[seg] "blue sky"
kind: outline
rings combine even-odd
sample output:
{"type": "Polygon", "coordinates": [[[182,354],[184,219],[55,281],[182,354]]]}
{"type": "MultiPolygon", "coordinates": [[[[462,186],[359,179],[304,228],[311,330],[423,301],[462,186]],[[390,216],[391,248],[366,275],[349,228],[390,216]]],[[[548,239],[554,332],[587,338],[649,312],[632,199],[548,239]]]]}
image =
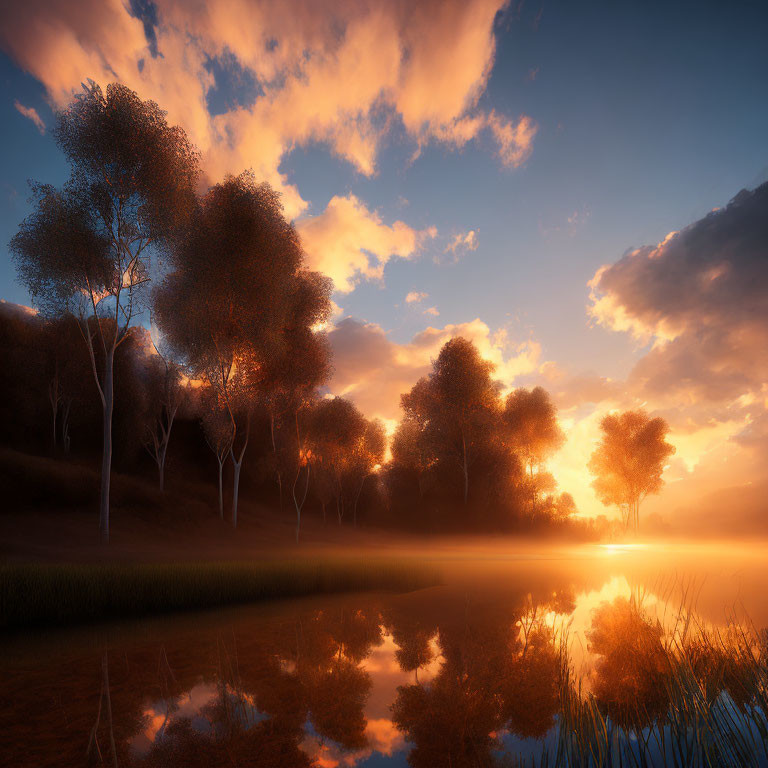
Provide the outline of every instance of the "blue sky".
{"type": "MultiPolygon", "coordinates": [[[[1,58],[0,298],[26,304],[31,300],[15,279],[6,246],[27,210],[27,178],[60,184],[68,171],[47,130],[44,135],[14,104],[35,109],[49,129],[54,112],[85,77],[121,79],[168,109],[201,145],[211,180],[253,162],[254,170],[302,201],[292,206],[299,222],[326,215],[332,198],[352,198],[384,228],[401,221],[412,233],[424,233],[406,258],[389,257],[380,280],[357,274],[355,289],[334,295],[344,314],[385,336],[396,356],[414,355],[413,339],[431,325],[443,341],[451,328],[478,319],[488,327],[488,353],[505,362],[517,356],[524,342],[540,348],[521,381],[539,379],[547,361],[568,373],[623,380],[654,343],[653,336],[634,338],[590,317],[590,281],[601,266],[618,261],[628,249],[657,243],[768,178],[768,6],[762,3],[523,2],[511,5],[475,0],[451,17],[450,2],[423,6],[420,16],[396,2],[328,6],[334,29],[315,47],[318,22],[293,21],[274,4],[253,1],[253,38],[239,39],[252,17],[232,18],[214,2],[206,10],[169,0],[143,6],[152,38],[117,0],[91,14],[91,0],[78,9],[45,0],[2,12],[1,58]],[[308,102],[338,99],[346,105],[329,118],[306,117],[304,125],[287,107],[273,108],[269,122],[240,120],[280,93],[296,69],[326,59],[340,62],[353,25],[377,15],[394,21],[377,29],[390,30],[406,53],[398,63],[403,95],[392,96],[392,81],[345,123],[360,73],[389,56],[383,32],[358,65],[322,81],[307,69],[308,102]],[[494,114],[513,127],[525,116],[538,127],[521,163],[503,163],[498,136],[489,126],[494,114]],[[371,144],[364,159],[350,162],[349,125],[371,144]],[[468,116],[487,121],[465,141],[455,139],[461,119],[468,116]],[[216,127],[226,124],[236,146],[204,145],[216,127]],[[476,248],[445,252],[453,237],[475,232],[476,248]],[[426,62],[416,85],[406,83],[418,50],[426,62]],[[460,109],[451,107],[451,79],[467,91],[460,109]],[[38,30],[42,18],[58,31],[47,39],[38,30]],[[405,303],[410,292],[429,294],[420,302],[405,303]],[[273,71],[272,48],[284,67],[273,71]],[[375,172],[366,172],[366,158],[375,160],[375,172]],[[263,50],[253,55],[253,39],[260,40],[263,50]],[[268,141],[280,149],[269,155],[268,141]]],[[[370,403],[349,379],[343,392],[370,403]]],[[[412,372],[420,374],[428,360],[419,360],[412,372]]],[[[307,240],[309,252],[324,245],[307,240]]]]}

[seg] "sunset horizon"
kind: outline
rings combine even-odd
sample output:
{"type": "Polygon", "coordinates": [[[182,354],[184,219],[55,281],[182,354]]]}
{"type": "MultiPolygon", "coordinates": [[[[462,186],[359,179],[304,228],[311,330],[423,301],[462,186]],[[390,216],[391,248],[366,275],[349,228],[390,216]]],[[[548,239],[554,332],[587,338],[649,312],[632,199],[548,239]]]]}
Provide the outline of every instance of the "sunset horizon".
{"type": "Polygon", "coordinates": [[[599,765],[616,749],[616,765],[768,765],[757,743],[768,731],[768,605],[761,594],[768,513],[768,9],[763,3],[544,3],[537,0],[287,0],[31,0],[0,7],[3,160],[0,237],[0,585],[12,676],[32,713],[44,711],[36,692],[50,676],[73,703],[64,730],[33,726],[43,746],[24,764],[20,720],[11,718],[13,764],[56,765],[55,739],[66,733],[66,763],[126,765],[401,766],[599,765]],[[71,640],[81,677],[68,680],[24,654],[22,631],[48,649],[60,628],[71,640]],[[141,634],[162,649],[156,677],[122,676],[117,648],[147,673],[141,634]],[[173,611],[200,611],[204,627],[198,643],[173,611]],[[99,622],[96,656],[74,626],[99,622]]]}

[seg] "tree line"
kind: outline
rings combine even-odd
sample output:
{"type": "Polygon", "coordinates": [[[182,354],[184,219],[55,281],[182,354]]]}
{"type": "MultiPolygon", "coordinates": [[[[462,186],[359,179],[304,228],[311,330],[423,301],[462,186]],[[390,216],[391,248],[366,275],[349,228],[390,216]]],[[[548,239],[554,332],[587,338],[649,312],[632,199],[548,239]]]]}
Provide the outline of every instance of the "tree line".
{"type": "MultiPolygon", "coordinates": [[[[71,178],[60,188],[32,182],[32,210],[9,245],[19,274],[40,312],[39,319],[5,316],[0,324],[8,342],[5,355],[20,354],[15,368],[6,367],[6,389],[25,403],[25,380],[45,385],[52,447],[68,453],[73,441],[73,419],[100,420],[101,445],[100,536],[109,542],[112,457],[126,433],[151,456],[162,491],[169,446],[178,417],[201,425],[199,432],[215,458],[218,478],[218,515],[225,517],[225,481],[230,479],[228,520],[237,527],[243,466],[274,484],[280,506],[293,509],[297,541],[307,504],[340,523],[357,523],[362,505],[370,519],[430,530],[511,528],[522,523],[564,524],[576,508],[543,465],[564,441],[552,400],[543,388],[517,389],[503,399],[492,368],[470,341],[455,337],[442,348],[430,373],[402,397],[403,417],[391,441],[390,458],[383,424],[365,417],[348,399],[321,396],[332,372],[331,351],[322,328],[330,316],[332,281],[307,267],[297,230],[285,218],[278,194],[249,171],[226,178],[199,195],[200,157],[182,130],[167,124],[164,111],[124,86],[112,83],[104,92],[92,81],[58,116],[54,137],[71,164],[71,178]],[[24,348],[36,350],[34,365],[24,364],[24,348]]],[[[623,507],[627,524],[637,525],[640,499],[660,488],[663,463],[669,453],[664,422],[636,411],[603,423],[605,438],[590,464],[602,500],[623,507]]],[[[33,413],[13,415],[10,425],[35,420],[33,413]]]]}

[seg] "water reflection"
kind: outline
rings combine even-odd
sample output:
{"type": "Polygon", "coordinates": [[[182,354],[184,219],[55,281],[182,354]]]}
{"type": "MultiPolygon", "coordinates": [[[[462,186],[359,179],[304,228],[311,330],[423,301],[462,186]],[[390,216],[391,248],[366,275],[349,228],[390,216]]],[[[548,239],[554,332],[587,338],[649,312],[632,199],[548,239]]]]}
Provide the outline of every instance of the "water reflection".
{"type": "Polygon", "coordinates": [[[2,673],[12,697],[2,706],[1,753],[5,765],[237,766],[339,766],[390,765],[471,767],[505,765],[516,756],[574,766],[593,753],[593,765],[601,764],[600,748],[614,742],[613,757],[624,754],[639,764],[662,764],[676,748],[685,759],[680,764],[696,764],[697,743],[686,741],[690,728],[727,736],[725,746],[712,742],[709,749],[731,749],[736,764],[767,764],[757,745],[765,736],[766,634],[700,622],[693,613],[661,611],[667,604],[657,595],[645,595],[614,578],[591,584],[550,580],[531,594],[518,585],[470,590],[445,587],[405,596],[341,598],[154,622],[102,631],[82,630],[49,643],[22,638],[6,641],[2,673]],[[683,708],[680,686],[689,686],[683,708]]]}

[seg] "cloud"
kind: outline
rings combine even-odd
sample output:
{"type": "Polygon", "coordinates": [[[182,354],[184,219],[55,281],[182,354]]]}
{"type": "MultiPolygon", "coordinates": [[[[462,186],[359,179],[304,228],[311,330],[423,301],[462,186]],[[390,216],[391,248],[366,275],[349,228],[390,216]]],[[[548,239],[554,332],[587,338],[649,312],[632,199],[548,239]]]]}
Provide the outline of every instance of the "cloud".
{"type": "Polygon", "coordinates": [[[426,0],[417,4],[398,0],[386,4],[345,0],[310,3],[300,0],[278,3],[259,0],[156,0],[153,13],[138,19],[124,0],[29,0],[23,3],[5,3],[0,10],[0,45],[20,67],[42,82],[54,104],[62,107],[89,77],[104,85],[118,79],[167,110],[171,122],[182,125],[203,154],[205,169],[212,180],[247,167],[282,191],[287,214],[295,218],[307,205],[280,167],[284,159],[295,147],[319,142],[367,176],[375,173],[382,140],[395,124],[420,148],[433,141],[460,148],[488,127],[496,138],[502,162],[516,167],[529,155],[535,127],[529,117],[517,121],[477,108],[496,60],[495,21],[506,0],[426,0]],[[219,85],[213,72],[236,72],[253,87],[214,116],[207,102],[219,85]]]}
{"type": "Polygon", "coordinates": [[[328,334],[334,357],[334,374],[329,386],[331,393],[349,397],[370,417],[376,416],[390,422],[400,418],[400,395],[408,391],[419,378],[430,372],[432,363],[445,343],[453,337],[462,336],[475,343],[481,355],[496,366],[495,375],[508,390],[517,377],[530,373],[537,368],[541,350],[535,341],[512,343],[503,329],[494,332],[480,319],[458,324],[448,324],[441,328],[428,327],[403,345],[392,341],[380,325],[349,317],[340,321],[328,334]]]}
{"type": "Polygon", "coordinates": [[[476,250],[478,246],[477,235],[476,230],[470,230],[465,233],[459,233],[452,237],[452,238],[444,250],[444,253],[451,253],[457,256],[457,252],[467,252],[476,250]]]}
{"type": "Polygon", "coordinates": [[[423,315],[427,315],[435,317],[440,315],[438,308],[434,306],[428,308],[423,311],[423,315]]]}
{"type": "Polygon", "coordinates": [[[25,320],[39,319],[39,313],[37,309],[33,307],[8,301],[4,299],[0,299],[0,315],[4,315],[10,317],[14,317],[25,320]]]}
{"type": "Polygon", "coordinates": [[[488,125],[498,145],[498,153],[501,160],[508,167],[518,167],[528,160],[533,150],[533,142],[539,127],[530,117],[524,116],[515,122],[504,116],[492,111],[488,118],[488,125]]]}
{"type": "Polygon", "coordinates": [[[690,403],[733,401],[757,391],[768,378],[768,270],[768,183],[752,191],[742,191],[725,207],[715,211],[681,231],[668,235],[660,244],[633,249],[614,264],[600,269],[590,283],[592,298],[591,315],[597,323],[614,330],[627,331],[642,341],[653,343],[649,352],[638,363],[630,376],[634,385],[649,397],[684,397],[690,403]]]}
{"type": "Polygon", "coordinates": [[[405,301],[409,304],[414,303],[418,303],[422,301],[428,297],[428,293],[422,292],[412,291],[407,294],[405,301]]]}
{"type": "Polygon", "coordinates": [[[434,228],[418,231],[401,221],[395,221],[391,226],[383,223],[378,213],[370,210],[354,194],[346,197],[335,196],[331,199],[325,211],[318,216],[302,218],[295,222],[306,252],[309,267],[320,271],[333,279],[336,290],[346,293],[352,291],[360,279],[382,279],[385,264],[392,258],[408,259],[415,255],[427,240],[437,235],[434,228]]]}
{"type": "Polygon", "coordinates": [[[46,127],[44,122],[34,107],[26,107],[17,100],[14,101],[14,106],[19,113],[33,122],[41,135],[45,134],[46,127]]]}

